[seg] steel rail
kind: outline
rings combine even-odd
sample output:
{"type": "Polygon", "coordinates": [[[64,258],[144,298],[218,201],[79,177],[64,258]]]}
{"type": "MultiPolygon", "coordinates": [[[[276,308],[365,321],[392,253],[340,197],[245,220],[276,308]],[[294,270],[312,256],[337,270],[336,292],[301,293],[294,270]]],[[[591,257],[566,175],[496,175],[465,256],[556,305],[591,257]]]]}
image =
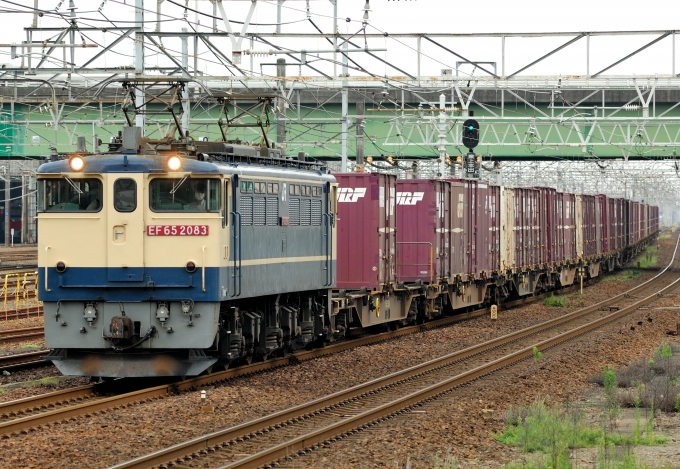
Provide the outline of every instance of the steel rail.
{"type": "MultiPolygon", "coordinates": [[[[617,312],[557,336],[498,359],[413,393],[307,434],[298,437],[240,460],[220,467],[219,469],[254,468],[279,460],[304,451],[311,447],[323,444],[333,439],[344,437],[407,411],[411,408],[440,397],[455,388],[517,363],[533,356],[533,349],[547,350],[602,326],[619,318],[657,299],[659,294],[655,294],[617,312]]],[[[680,278],[660,291],[660,293],[677,288],[680,278]]]]}
{"type": "MultiPolygon", "coordinates": [[[[218,446],[228,446],[229,442],[262,432],[267,432],[270,428],[292,422],[321,410],[332,408],[343,402],[374,393],[380,389],[400,383],[450,364],[490,350],[585,316],[653,284],[661,279],[674,262],[680,240],[679,235],[671,261],[666,268],[650,280],[615,297],[566,315],[430,361],[282,411],[220,431],[205,435],[113,466],[109,469],[136,469],[152,467],[205,451],[218,446]]],[[[428,387],[397,400],[270,448],[227,465],[223,468],[258,467],[327,441],[363,425],[371,424],[378,420],[447,391],[451,388],[478,378],[531,356],[535,347],[546,350],[623,316],[657,299],[662,293],[675,288],[680,280],[680,277],[657,292],[614,313],[481,366],[428,387]]]]}
{"type": "MultiPolygon", "coordinates": [[[[15,354],[0,356],[0,371],[9,370],[15,370],[49,365],[49,363],[44,361],[40,357],[49,351],[44,350],[20,354],[15,354]]],[[[0,415],[2,412],[2,403],[0,403],[0,415]]]]}
{"type": "Polygon", "coordinates": [[[0,404],[0,418],[5,418],[52,407],[63,404],[92,397],[92,386],[88,385],[71,389],[56,391],[41,396],[50,398],[37,403],[34,397],[28,397],[0,404]]]}
{"type": "Polygon", "coordinates": [[[32,306],[24,307],[16,309],[0,311],[0,321],[19,319],[39,316],[43,315],[43,309],[41,305],[34,305],[32,306]]]}
{"type": "MultiPolygon", "coordinates": [[[[121,405],[132,402],[138,402],[175,392],[183,392],[190,391],[202,386],[215,384],[239,377],[261,372],[311,359],[336,353],[357,347],[374,344],[395,338],[438,328],[487,314],[489,308],[482,308],[478,310],[429,322],[425,324],[407,327],[394,331],[354,339],[314,350],[298,352],[294,354],[194,378],[177,383],[155,387],[80,405],[58,409],[47,413],[28,416],[0,424],[0,434],[8,433],[34,427],[43,424],[121,405]],[[131,399],[128,394],[136,394],[131,399]]],[[[35,409],[44,409],[57,404],[78,399],[86,392],[90,397],[95,395],[95,384],[78,388],[49,393],[0,404],[0,416],[5,414],[10,406],[15,415],[31,412],[35,409]],[[17,411],[22,408],[28,409],[24,412],[17,411]]],[[[536,296],[529,299],[523,299],[513,302],[520,306],[541,300],[544,296],[536,296]]],[[[20,367],[22,363],[31,366],[38,366],[38,359],[33,362],[23,361],[14,366],[20,367]]],[[[34,356],[45,355],[48,351],[44,350],[30,354],[34,356]]],[[[0,369],[2,369],[2,358],[0,358],[0,369]]]]}
{"type": "MultiPolygon", "coordinates": [[[[350,342],[332,345],[318,351],[298,352],[295,356],[296,361],[300,361],[360,346],[372,344],[423,331],[442,327],[488,314],[489,308],[484,307],[474,311],[429,322],[421,325],[404,328],[394,331],[354,339],[350,342]]],[[[95,385],[88,385],[77,388],[58,391],[25,398],[20,400],[0,403],[0,417],[10,412],[16,415],[37,409],[44,409],[56,404],[76,400],[85,395],[92,397],[95,391],[95,385]]],[[[49,349],[23,354],[9,355],[0,357],[0,371],[47,365],[51,363],[39,358],[47,354],[49,349]]],[[[221,381],[259,372],[272,368],[288,364],[291,360],[285,357],[277,359],[276,364],[272,361],[248,365],[226,371],[230,375],[219,379],[221,381]]],[[[184,391],[190,390],[202,385],[213,384],[216,379],[216,374],[204,376],[167,386],[173,390],[184,391]]],[[[528,297],[505,304],[504,309],[527,305],[543,299],[545,295],[528,297]]],[[[577,287],[567,287],[566,291],[572,290],[577,287]]]]}
{"type": "MultiPolygon", "coordinates": [[[[354,348],[360,346],[377,343],[413,333],[437,328],[483,315],[489,311],[487,307],[479,310],[433,321],[420,325],[334,344],[323,348],[300,352],[287,356],[194,378],[168,385],[164,385],[91,402],[45,413],[29,416],[0,424],[0,434],[22,430],[58,420],[72,418],[79,415],[161,397],[170,393],[193,390],[201,386],[216,384],[238,377],[252,374],[354,348]]],[[[52,393],[30,398],[24,404],[31,403],[35,408],[65,399],[69,390],[64,390],[58,395],[52,393]]],[[[594,305],[598,307],[606,306],[646,287],[668,269],[668,267],[655,277],[619,295],[594,305]]],[[[522,305],[531,302],[525,298],[512,303],[522,305]]],[[[90,394],[94,394],[94,385],[86,386],[90,394]]],[[[542,296],[530,297],[534,301],[540,300],[542,296]]],[[[3,404],[0,404],[0,414],[3,410],[3,404]]]]}
{"type": "Polygon", "coordinates": [[[44,338],[44,327],[41,326],[11,330],[0,330],[0,345],[10,343],[20,342],[36,338],[44,338]]]}

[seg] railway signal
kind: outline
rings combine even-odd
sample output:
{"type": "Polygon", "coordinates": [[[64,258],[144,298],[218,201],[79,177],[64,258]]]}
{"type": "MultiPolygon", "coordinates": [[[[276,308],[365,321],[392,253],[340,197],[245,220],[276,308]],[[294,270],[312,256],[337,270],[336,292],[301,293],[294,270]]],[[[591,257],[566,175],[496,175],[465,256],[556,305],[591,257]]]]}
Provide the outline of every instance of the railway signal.
{"type": "Polygon", "coordinates": [[[463,145],[469,149],[470,151],[478,145],[479,141],[479,124],[476,120],[472,119],[467,119],[463,125],[463,145]]]}
{"type": "Polygon", "coordinates": [[[462,137],[463,145],[468,148],[468,152],[464,157],[465,162],[463,168],[466,178],[479,178],[479,163],[476,156],[473,151],[473,148],[477,146],[479,142],[479,123],[473,119],[467,119],[463,124],[463,132],[462,137]]]}

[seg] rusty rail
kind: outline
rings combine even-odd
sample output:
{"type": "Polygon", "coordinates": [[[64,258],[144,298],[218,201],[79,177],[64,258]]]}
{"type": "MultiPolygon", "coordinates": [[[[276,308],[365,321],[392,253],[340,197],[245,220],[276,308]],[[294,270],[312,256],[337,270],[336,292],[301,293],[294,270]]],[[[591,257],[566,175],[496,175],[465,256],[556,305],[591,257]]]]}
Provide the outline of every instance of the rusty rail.
{"type": "MultiPolygon", "coordinates": [[[[203,376],[189,379],[176,384],[166,385],[139,391],[132,397],[127,394],[109,398],[101,404],[97,404],[96,409],[113,408],[132,402],[140,402],[178,391],[190,391],[198,387],[219,383],[230,379],[255,373],[339,352],[360,346],[377,343],[421,331],[433,329],[487,314],[487,307],[480,310],[437,320],[421,325],[408,327],[376,335],[363,337],[346,342],[338,343],[324,348],[300,352],[295,354],[203,376]]],[[[95,411],[94,402],[56,410],[43,414],[29,416],[0,424],[0,434],[26,429],[49,422],[73,417],[95,411]]],[[[658,279],[660,275],[628,291],[590,307],[595,309],[612,304],[631,294],[649,286],[653,280],[658,279]]],[[[30,405],[36,409],[55,401],[51,394],[28,398],[24,405],[30,405]]],[[[94,396],[94,386],[86,386],[90,395],[94,396]]],[[[0,404],[0,414],[4,413],[4,406],[12,403],[0,404]]],[[[517,305],[527,304],[527,300],[518,300],[517,305]]],[[[536,296],[533,300],[539,300],[543,297],[536,296]]],[[[41,351],[43,355],[49,351],[41,351]]],[[[63,395],[57,399],[63,400],[63,395]]]]}
{"type": "MultiPolygon", "coordinates": [[[[414,367],[409,368],[292,408],[233,427],[206,435],[115,465],[111,469],[134,469],[148,468],[180,460],[190,459],[253,436],[306,418],[310,415],[335,408],[339,404],[371,395],[381,390],[408,382],[416,376],[425,374],[472,356],[478,355],[504,345],[583,317],[597,311],[617,300],[660,282],[673,262],[680,242],[679,237],[669,266],[652,279],[616,297],[552,320],[448,355],[414,367]]],[[[221,469],[244,468],[253,468],[269,464],[337,438],[341,438],[443,394],[456,387],[532,356],[534,346],[544,351],[615,320],[655,300],[665,292],[677,288],[680,278],[676,278],[673,282],[655,293],[616,312],[514,352],[491,362],[477,367],[351,417],[342,417],[335,423],[275,445],[222,467],[221,469]]]]}
{"type": "Polygon", "coordinates": [[[49,366],[51,363],[41,359],[40,357],[49,353],[45,350],[38,351],[19,354],[15,354],[0,356],[0,371],[8,370],[15,370],[31,368],[43,366],[49,366]]]}
{"type": "Polygon", "coordinates": [[[44,338],[44,327],[40,326],[9,330],[0,330],[0,344],[20,342],[37,338],[44,338]]]}
{"type": "MultiPolygon", "coordinates": [[[[0,434],[23,430],[50,422],[74,417],[98,410],[114,408],[122,405],[154,399],[179,391],[190,391],[202,386],[223,382],[230,379],[297,362],[335,353],[359,346],[378,342],[424,330],[432,329],[478,316],[486,313],[487,309],[483,308],[477,311],[429,322],[423,325],[409,327],[394,331],[335,344],[326,348],[300,352],[293,355],[190,379],[175,384],[160,386],[118,396],[55,410],[46,413],[24,417],[0,424],[0,434]]],[[[69,399],[68,394],[70,390],[25,399],[20,404],[16,401],[0,404],[0,414],[3,414],[8,406],[39,408],[69,399]]],[[[598,309],[611,304],[652,285],[667,269],[654,278],[628,291],[585,309],[598,309]]],[[[77,391],[94,397],[94,386],[86,386],[77,391]]],[[[151,467],[148,465],[133,465],[120,465],[120,467],[151,467]]],[[[531,334],[536,327],[515,333],[531,334]]],[[[519,300],[516,304],[525,304],[527,300],[519,300]]],[[[472,353],[469,349],[458,353],[472,353]]],[[[582,309],[571,314],[584,313],[582,309]]],[[[510,340],[506,335],[505,340],[510,340]]]]}
{"type": "Polygon", "coordinates": [[[15,310],[4,311],[0,311],[0,321],[4,321],[18,319],[35,317],[39,317],[43,315],[43,309],[42,305],[37,305],[29,306],[15,310]]]}

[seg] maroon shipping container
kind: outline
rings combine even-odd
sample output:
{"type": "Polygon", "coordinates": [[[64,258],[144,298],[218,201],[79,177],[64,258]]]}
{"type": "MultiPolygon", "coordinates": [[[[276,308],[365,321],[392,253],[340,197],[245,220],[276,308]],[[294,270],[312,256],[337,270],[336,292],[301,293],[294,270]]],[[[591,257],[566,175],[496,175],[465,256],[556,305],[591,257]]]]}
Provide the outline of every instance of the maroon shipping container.
{"type": "Polygon", "coordinates": [[[575,195],[567,193],[557,193],[557,261],[569,262],[577,257],[576,250],[576,223],[575,200],[575,195]]]}
{"type": "Polygon", "coordinates": [[[451,213],[451,244],[450,248],[451,268],[451,273],[452,277],[457,276],[463,278],[468,272],[468,251],[467,247],[468,225],[469,212],[467,208],[468,204],[467,195],[467,181],[463,180],[449,180],[451,203],[450,201],[451,213]]]}
{"type": "MultiPolygon", "coordinates": [[[[453,212],[452,230],[454,234],[452,238],[453,243],[463,241],[465,249],[465,271],[470,279],[478,279],[500,269],[500,186],[489,186],[486,182],[471,180],[463,180],[455,179],[450,181],[451,187],[453,212]],[[466,223],[463,227],[465,235],[461,237],[457,236],[456,230],[461,219],[465,219],[466,223]],[[460,217],[460,209],[467,212],[464,217],[460,217]]],[[[454,259],[452,274],[456,272],[458,259],[454,259]]]]}
{"type": "Polygon", "coordinates": [[[639,241],[640,237],[639,229],[640,225],[640,217],[639,202],[629,201],[629,242],[631,245],[635,244],[639,241]]]}
{"type": "Polygon", "coordinates": [[[610,199],[613,208],[612,211],[612,220],[614,227],[613,245],[612,250],[619,250],[623,248],[625,244],[624,240],[625,238],[625,228],[623,222],[624,218],[623,207],[624,199],[618,198],[610,199]]]}
{"type": "Polygon", "coordinates": [[[606,196],[602,194],[595,195],[596,233],[597,255],[606,254],[609,250],[609,238],[610,222],[608,201],[606,196]]]}
{"type": "Polygon", "coordinates": [[[608,242],[608,252],[616,250],[616,239],[617,231],[616,216],[616,212],[615,199],[607,197],[607,207],[609,223],[608,234],[607,238],[608,242]]]}
{"type": "Polygon", "coordinates": [[[652,233],[655,233],[659,231],[659,207],[657,206],[652,206],[651,211],[652,215],[652,233]]]}
{"type": "Polygon", "coordinates": [[[489,185],[481,182],[477,182],[477,198],[483,223],[476,223],[481,229],[481,236],[478,236],[477,253],[477,265],[476,276],[482,273],[488,276],[492,272],[497,272],[500,268],[500,240],[501,236],[500,227],[500,194],[501,190],[500,186],[489,185]]]}
{"type": "Polygon", "coordinates": [[[514,242],[516,254],[515,259],[515,265],[525,267],[536,266],[544,262],[541,256],[541,232],[539,219],[540,191],[536,189],[526,188],[516,188],[514,191],[514,219],[515,238],[514,242]]]}
{"type": "Polygon", "coordinates": [[[595,197],[591,195],[581,195],[582,205],[581,209],[582,213],[582,224],[583,248],[583,254],[586,258],[598,254],[597,245],[596,220],[596,204],[595,197]]]}
{"type": "Polygon", "coordinates": [[[353,289],[366,288],[370,290],[381,290],[384,284],[396,282],[395,258],[396,254],[396,215],[395,211],[397,178],[393,175],[366,173],[335,173],[338,184],[337,277],[337,289],[353,289]]]}
{"type": "Polygon", "coordinates": [[[451,222],[450,211],[450,184],[444,180],[404,179],[397,181],[397,277],[399,282],[414,282],[419,280],[426,283],[436,283],[449,277],[451,273],[450,238],[450,226],[451,222]]]}
{"type": "Polygon", "coordinates": [[[647,203],[643,205],[644,208],[644,212],[643,210],[644,215],[644,219],[643,232],[645,237],[649,235],[650,233],[649,225],[650,217],[650,207],[647,203]]]}
{"type": "Polygon", "coordinates": [[[558,214],[558,197],[555,189],[544,187],[539,187],[540,194],[539,209],[539,218],[540,226],[544,228],[539,231],[540,240],[541,258],[543,263],[549,266],[560,260],[558,248],[558,243],[559,231],[558,229],[560,216],[558,214]]]}

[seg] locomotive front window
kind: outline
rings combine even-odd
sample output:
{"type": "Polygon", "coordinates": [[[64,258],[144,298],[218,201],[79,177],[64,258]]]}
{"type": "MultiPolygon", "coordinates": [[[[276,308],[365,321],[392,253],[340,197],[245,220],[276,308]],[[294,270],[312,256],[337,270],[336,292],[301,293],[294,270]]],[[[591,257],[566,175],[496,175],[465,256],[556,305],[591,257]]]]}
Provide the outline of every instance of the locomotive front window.
{"type": "Polygon", "coordinates": [[[220,212],[220,181],[216,179],[186,178],[158,178],[150,181],[150,208],[157,212],[177,212],[181,211],[196,212],[220,212]]]}
{"type": "Polygon", "coordinates": [[[101,210],[102,204],[102,182],[96,179],[73,179],[66,177],[58,179],[46,179],[38,181],[38,211],[44,212],[48,211],[53,212],[72,212],[76,211],[85,212],[97,212],[101,210]]]}
{"type": "Polygon", "coordinates": [[[116,180],[114,184],[114,207],[119,212],[133,212],[136,208],[136,182],[132,179],[125,178],[116,180]]]}

